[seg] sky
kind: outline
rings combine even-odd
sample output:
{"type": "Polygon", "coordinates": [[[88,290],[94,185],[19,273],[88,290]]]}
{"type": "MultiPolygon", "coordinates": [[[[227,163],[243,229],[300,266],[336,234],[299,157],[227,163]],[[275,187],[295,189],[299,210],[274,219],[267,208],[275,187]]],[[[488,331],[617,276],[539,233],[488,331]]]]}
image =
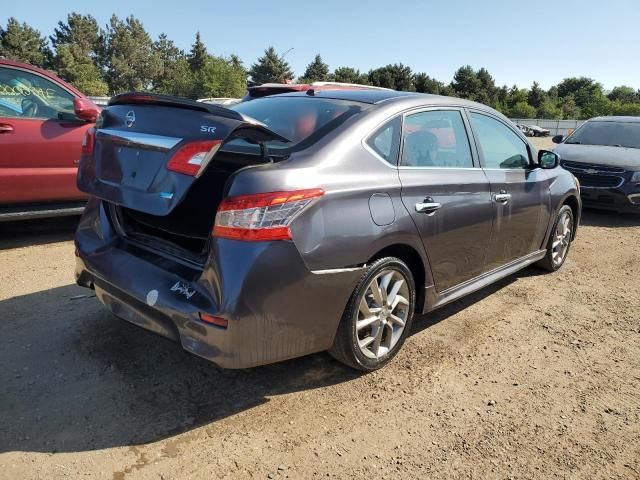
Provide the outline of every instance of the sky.
{"type": "Polygon", "coordinates": [[[640,0],[558,0],[477,0],[368,0],[267,1],[247,0],[220,1],[210,0],[111,0],[107,1],[63,0],[58,2],[35,0],[26,1],[0,0],[0,22],[5,25],[8,18],[13,16],[50,36],[57,22],[73,11],[92,14],[101,25],[106,25],[112,13],[122,17],[133,15],[140,19],[153,38],[164,32],[181,48],[188,51],[198,30],[210,53],[226,56],[236,53],[249,67],[270,44],[285,55],[296,75],[302,75],[307,64],[319,53],[330,67],[351,66],[364,71],[391,63],[401,62],[446,83],[450,82],[455,71],[462,65],[487,68],[499,85],[530,87],[535,79],[546,89],[570,76],[586,76],[596,79],[608,90],[617,85],[628,85],[640,90],[640,0]]]}

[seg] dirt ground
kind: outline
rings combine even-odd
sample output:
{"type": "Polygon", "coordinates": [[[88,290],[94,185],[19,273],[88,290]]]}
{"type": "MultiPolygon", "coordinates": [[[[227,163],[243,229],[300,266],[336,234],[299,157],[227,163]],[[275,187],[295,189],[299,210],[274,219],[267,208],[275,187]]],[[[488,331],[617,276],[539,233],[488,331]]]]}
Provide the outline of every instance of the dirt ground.
{"type": "Polygon", "coordinates": [[[106,479],[243,478],[532,478],[640,478],[640,217],[585,212],[582,228],[562,271],[550,275],[531,268],[414,322],[414,331],[395,361],[375,374],[356,374],[322,354],[246,371],[225,371],[182,351],[178,345],[112,317],[88,291],[73,285],[73,220],[0,225],[0,479],[102,478],[106,479]]]}

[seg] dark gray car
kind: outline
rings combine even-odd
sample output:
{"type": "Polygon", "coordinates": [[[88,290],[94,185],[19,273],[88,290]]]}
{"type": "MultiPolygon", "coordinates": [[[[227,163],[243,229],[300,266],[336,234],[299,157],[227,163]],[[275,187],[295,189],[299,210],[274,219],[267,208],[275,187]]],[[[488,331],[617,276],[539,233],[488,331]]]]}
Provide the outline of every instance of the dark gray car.
{"type": "Polygon", "coordinates": [[[580,183],[582,200],[586,206],[625,212],[640,212],[640,117],[613,117],[599,117],[588,120],[565,139],[560,135],[553,138],[554,143],[561,143],[553,150],[562,157],[561,166],[576,175],[580,183]]]}
{"type": "Polygon", "coordinates": [[[78,188],[92,195],[76,235],[78,284],[96,289],[97,297],[117,316],[182,343],[183,348],[227,368],[250,367],[326,350],[343,363],[365,371],[381,367],[397,353],[409,332],[414,313],[426,313],[534,263],[552,271],[563,265],[580,219],[581,205],[575,177],[558,166],[557,154],[537,151],[508,119],[488,107],[461,99],[388,91],[312,91],[267,97],[227,108],[168,97],[134,94],[115,97],[85,141],[78,179],[78,188]]]}

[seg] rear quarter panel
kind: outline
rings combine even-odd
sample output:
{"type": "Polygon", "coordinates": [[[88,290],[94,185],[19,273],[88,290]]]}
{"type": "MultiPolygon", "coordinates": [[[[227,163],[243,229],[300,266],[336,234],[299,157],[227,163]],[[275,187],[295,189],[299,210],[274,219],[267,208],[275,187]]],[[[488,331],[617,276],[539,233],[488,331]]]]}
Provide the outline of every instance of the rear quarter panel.
{"type": "Polygon", "coordinates": [[[275,164],[247,168],[237,173],[229,182],[229,195],[236,195],[269,191],[290,190],[321,187],[327,193],[294,221],[291,226],[295,244],[309,269],[316,270],[342,268],[364,264],[382,249],[395,244],[403,244],[412,247],[422,258],[423,264],[427,265],[423,247],[412,220],[401,201],[400,186],[397,168],[388,164],[364,147],[362,140],[393,114],[396,110],[387,108],[349,120],[338,130],[332,132],[311,148],[294,155],[288,160],[275,164]],[[379,225],[373,220],[369,204],[370,198],[378,193],[389,197],[393,212],[393,222],[387,225],[379,225]]]}

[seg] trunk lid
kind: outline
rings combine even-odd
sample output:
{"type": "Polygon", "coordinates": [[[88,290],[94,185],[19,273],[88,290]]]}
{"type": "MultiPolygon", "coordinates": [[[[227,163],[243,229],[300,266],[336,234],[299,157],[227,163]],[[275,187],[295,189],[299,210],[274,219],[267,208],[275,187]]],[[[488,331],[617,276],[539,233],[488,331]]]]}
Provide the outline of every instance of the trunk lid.
{"type": "MultiPolygon", "coordinates": [[[[272,141],[289,142],[286,138],[270,130],[261,122],[224,107],[168,96],[135,93],[119,95],[112,99],[96,124],[96,132],[93,153],[82,158],[78,172],[77,185],[80,190],[112,203],[153,215],[166,216],[183,200],[197,176],[172,171],[167,168],[170,159],[183,147],[191,142],[215,141],[218,145],[235,138],[242,138],[253,143],[272,141]]],[[[214,158],[206,158],[207,165],[212,162],[214,158]]],[[[206,164],[200,172],[206,169],[206,164]]]]}

